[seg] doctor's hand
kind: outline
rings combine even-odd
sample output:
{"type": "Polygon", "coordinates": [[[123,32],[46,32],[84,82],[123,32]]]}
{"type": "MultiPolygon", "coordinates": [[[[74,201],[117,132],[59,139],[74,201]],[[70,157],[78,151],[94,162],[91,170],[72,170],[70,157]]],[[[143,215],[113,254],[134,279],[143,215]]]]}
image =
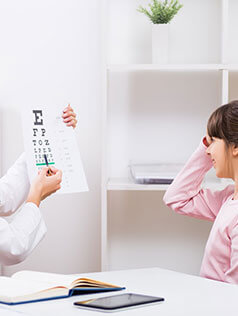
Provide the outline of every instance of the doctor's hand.
{"type": "Polygon", "coordinates": [[[26,202],[31,202],[39,206],[41,201],[45,199],[48,196],[60,189],[60,184],[62,180],[62,171],[57,169],[53,167],[50,168],[52,172],[52,174],[50,177],[47,172],[49,168],[45,167],[43,167],[41,171],[38,174],[35,179],[34,179],[30,188],[29,194],[26,202]]]}
{"type": "Polygon", "coordinates": [[[75,114],[73,109],[70,105],[69,103],[68,105],[63,111],[62,117],[64,122],[67,126],[73,126],[71,127],[75,128],[77,124],[76,114],[75,114]]]}

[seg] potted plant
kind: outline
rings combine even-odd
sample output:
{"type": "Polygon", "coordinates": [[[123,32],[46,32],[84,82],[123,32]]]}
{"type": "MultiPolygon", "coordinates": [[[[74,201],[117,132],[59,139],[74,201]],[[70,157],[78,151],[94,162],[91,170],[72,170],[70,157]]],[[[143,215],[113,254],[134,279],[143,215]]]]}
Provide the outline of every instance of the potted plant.
{"type": "Polygon", "coordinates": [[[149,5],[150,10],[147,9],[141,6],[138,9],[138,11],[144,14],[151,20],[152,24],[152,63],[168,63],[169,34],[169,23],[182,7],[178,0],[163,0],[165,1],[157,0],[153,0],[149,5]]]}

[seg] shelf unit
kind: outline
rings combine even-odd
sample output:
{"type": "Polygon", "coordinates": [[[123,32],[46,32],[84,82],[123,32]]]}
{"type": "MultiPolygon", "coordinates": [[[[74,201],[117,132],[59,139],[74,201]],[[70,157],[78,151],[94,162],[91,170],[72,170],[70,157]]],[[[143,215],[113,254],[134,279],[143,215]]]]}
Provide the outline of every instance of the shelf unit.
{"type": "MultiPolygon", "coordinates": [[[[238,61],[234,57],[238,50],[238,39],[235,47],[230,29],[235,25],[235,10],[238,6],[234,0],[213,0],[209,1],[193,0],[184,0],[184,13],[177,16],[171,28],[172,33],[170,45],[174,50],[170,57],[171,62],[167,64],[151,64],[148,58],[150,49],[149,34],[149,23],[141,16],[136,16],[136,0],[130,1],[102,0],[103,60],[103,141],[102,166],[101,245],[101,270],[110,270],[108,259],[108,193],[115,191],[166,191],[168,185],[143,185],[135,184],[127,177],[129,161],[141,154],[141,159],[148,159],[148,155],[155,155],[154,160],[159,160],[159,153],[166,160],[167,143],[154,136],[162,134],[162,140],[167,134],[162,132],[167,118],[172,121],[168,130],[168,143],[172,143],[173,137],[180,125],[177,121],[181,120],[181,126],[185,123],[184,115],[189,127],[179,130],[182,137],[186,136],[186,130],[193,130],[188,136],[188,144],[195,150],[193,139],[199,140],[205,129],[205,123],[199,131],[198,125],[219,105],[227,103],[231,99],[237,98],[235,88],[235,83],[238,79],[238,61]],[[184,55],[179,40],[186,46],[185,42],[190,35],[188,30],[186,34],[183,19],[191,22],[192,6],[196,6],[197,11],[205,12],[207,7],[207,15],[204,19],[204,25],[196,25],[198,18],[194,16],[194,25],[191,27],[201,44],[201,51],[193,58],[193,50],[184,55]],[[157,146],[166,150],[155,152],[152,142],[148,145],[145,138],[150,136],[160,144],[157,146]],[[178,99],[178,103],[166,89],[171,84],[178,99]],[[135,29],[140,30],[143,40],[128,34],[136,34],[135,29]],[[162,116],[158,124],[162,126],[160,131],[154,118],[162,116]],[[214,38],[215,48],[210,44],[210,50],[205,47],[214,38]],[[163,100],[159,102],[160,109],[156,108],[155,99],[163,100]],[[214,23],[210,19],[211,12],[215,12],[214,23]],[[142,150],[143,146],[149,151],[147,156],[142,150]],[[202,102],[204,98],[204,106],[199,105],[197,99],[202,102]],[[230,47],[235,48],[232,54],[230,47]],[[168,108],[172,104],[171,113],[168,108]],[[141,142],[141,148],[136,144],[141,142]],[[141,49],[138,54],[138,45],[141,49]],[[155,80],[160,89],[156,87],[155,80]],[[123,17],[121,22],[118,17],[123,17]],[[144,50],[144,56],[140,53],[144,50]],[[160,93],[164,89],[166,93],[160,93]]],[[[181,151],[175,146],[175,151],[179,160],[185,162],[193,150],[182,147],[181,151]],[[186,154],[180,153],[184,150],[186,154]]],[[[215,190],[224,188],[226,181],[219,182],[211,179],[203,185],[215,190]]],[[[167,155],[168,159],[176,160],[171,150],[167,155]]],[[[143,0],[138,4],[148,4],[147,0],[143,0]]]]}
{"type": "Polygon", "coordinates": [[[108,65],[107,70],[110,71],[142,71],[153,70],[158,71],[162,70],[169,71],[198,71],[219,70],[228,70],[228,67],[232,67],[225,64],[126,64],[122,65],[118,64],[119,65],[108,65]]]}
{"type": "MultiPolygon", "coordinates": [[[[148,185],[144,184],[137,184],[128,178],[112,178],[108,179],[107,187],[107,191],[126,191],[130,190],[137,191],[165,191],[168,189],[169,185],[159,185],[152,184],[148,185]]],[[[227,184],[230,182],[212,181],[207,181],[209,182],[204,182],[202,185],[203,188],[211,188],[215,190],[221,190],[227,182],[227,184]]]]}

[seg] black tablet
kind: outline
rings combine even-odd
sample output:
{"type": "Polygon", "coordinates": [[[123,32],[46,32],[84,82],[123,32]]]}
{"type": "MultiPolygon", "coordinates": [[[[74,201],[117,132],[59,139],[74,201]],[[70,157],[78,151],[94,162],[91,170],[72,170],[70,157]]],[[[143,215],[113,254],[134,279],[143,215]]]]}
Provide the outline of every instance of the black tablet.
{"type": "Polygon", "coordinates": [[[80,308],[100,311],[109,312],[117,311],[141,306],[145,306],[151,304],[155,304],[164,301],[164,298],[137,294],[131,293],[124,293],[124,294],[109,296],[93,299],[88,300],[84,301],[74,302],[74,305],[80,308]]]}

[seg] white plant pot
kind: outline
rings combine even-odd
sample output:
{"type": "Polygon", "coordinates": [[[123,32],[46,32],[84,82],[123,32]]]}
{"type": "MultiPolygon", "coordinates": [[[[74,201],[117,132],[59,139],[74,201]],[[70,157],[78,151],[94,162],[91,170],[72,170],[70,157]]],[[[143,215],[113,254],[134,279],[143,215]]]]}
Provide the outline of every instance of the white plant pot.
{"type": "Polygon", "coordinates": [[[169,24],[152,24],[152,63],[157,64],[164,64],[168,63],[169,49],[169,24]]]}

